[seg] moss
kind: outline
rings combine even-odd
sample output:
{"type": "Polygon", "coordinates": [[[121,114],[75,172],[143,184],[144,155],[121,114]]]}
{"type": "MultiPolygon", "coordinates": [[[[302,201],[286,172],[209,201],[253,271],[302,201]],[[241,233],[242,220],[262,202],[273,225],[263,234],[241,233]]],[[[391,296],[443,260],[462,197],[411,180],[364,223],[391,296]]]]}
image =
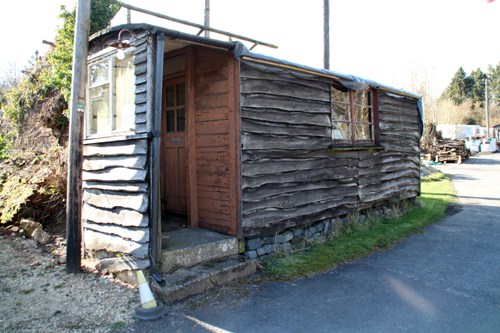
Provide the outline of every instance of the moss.
{"type": "Polygon", "coordinates": [[[0,194],[0,208],[1,210],[0,223],[4,224],[12,222],[17,213],[21,210],[22,206],[24,205],[37,189],[37,185],[29,184],[26,179],[18,177],[14,177],[7,180],[3,185],[0,194]]]}
{"type": "MultiPolygon", "coordinates": [[[[400,217],[388,218],[370,221],[366,223],[357,223],[354,215],[348,217],[348,221],[337,229],[337,237],[325,243],[317,243],[302,253],[285,256],[272,257],[266,263],[266,271],[271,277],[279,279],[288,279],[310,275],[333,268],[340,264],[353,261],[369,254],[374,251],[390,247],[404,238],[423,231],[425,227],[440,220],[445,216],[447,207],[455,200],[453,187],[449,179],[444,178],[438,181],[422,183],[422,196],[418,199],[419,206],[415,206],[400,217]]],[[[404,211],[409,208],[399,207],[404,211]]]]}

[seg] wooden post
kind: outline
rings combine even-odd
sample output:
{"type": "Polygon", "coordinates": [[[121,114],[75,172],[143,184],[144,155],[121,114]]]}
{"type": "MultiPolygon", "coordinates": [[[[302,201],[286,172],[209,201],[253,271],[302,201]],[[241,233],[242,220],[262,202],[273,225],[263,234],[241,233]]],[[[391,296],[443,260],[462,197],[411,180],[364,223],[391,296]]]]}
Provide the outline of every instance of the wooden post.
{"type": "Polygon", "coordinates": [[[67,226],[67,243],[66,252],[67,258],[66,267],[67,273],[78,273],[81,268],[81,241],[82,237],[81,224],[82,190],[82,147],[83,135],[82,126],[85,107],[88,42],[90,19],[90,1],[86,0],[79,0],[77,5],[74,42],[72,84],[70,108],[69,148],[68,159],[67,197],[66,208],[67,218],[66,222],[67,226]]]}
{"type": "Polygon", "coordinates": [[[156,52],[154,58],[156,62],[155,67],[156,74],[154,79],[155,83],[153,117],[153,122],[152,126],[153,136],[151,154],[151,202],[150,206],[151,210],[151,256],[154,266],[157,267],[160,258],[161,248],[161,209],[160,186],[160,175],[161,139],[162,133],[161,129],[162,119],[162,105],[163,83],[164,49],[165,38],[163,33],[159,33],[153,42],[156,52]]]}
{"type": "Polygon", "coordinates": [[[329,0],[324,0],[324,68],[326,69],[330,69],[330,47],[329,26],[329,0]]]}

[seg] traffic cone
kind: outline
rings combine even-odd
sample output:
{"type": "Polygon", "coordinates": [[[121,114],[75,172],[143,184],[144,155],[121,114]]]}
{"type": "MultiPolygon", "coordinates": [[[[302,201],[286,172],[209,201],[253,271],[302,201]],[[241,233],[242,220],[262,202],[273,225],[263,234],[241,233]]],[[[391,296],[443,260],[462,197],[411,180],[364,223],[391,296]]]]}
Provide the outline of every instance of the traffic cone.
{"type": "Polygon", "coordinates": [[[137,281],[139,289],[141,304],[136,310],[134,314],[134,317],[141,320],[155,320],[161,318],[166,312],[166,307],[162,304],[158,305],[142,271],[143,270],[137,270],[137,281]]]}
{"type": "Polygon", "coordinates": [[[147,282],[143,272],[141,271],[143,270],[138,270],[137,273],[137,281],[139,289],[140,296],[141,302],[141,307],[145,309],[149,309],[157,307],[157,304],[154,298],[154,296],[147,282]]]}

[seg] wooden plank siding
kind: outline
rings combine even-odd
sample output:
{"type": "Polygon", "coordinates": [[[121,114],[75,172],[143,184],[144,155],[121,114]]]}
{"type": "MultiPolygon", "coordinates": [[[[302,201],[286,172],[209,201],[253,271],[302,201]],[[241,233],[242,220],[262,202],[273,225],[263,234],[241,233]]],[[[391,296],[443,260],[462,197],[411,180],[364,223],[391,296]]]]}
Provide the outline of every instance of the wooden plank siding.
{"type": "Polygon", "coordinates": [[[241,146],[242,227],[244,236],[275,233],[294,226],[303,225],[372,207],[388,201],[394,201],[417,196],[420,188],[419,149],[419,119],[416,100],[379,91],[380,138],[380,150],[367,150],[336,151],[331,148],[331,116],[330,99],[331,79],[249,61],[241,61],[240,67],[241,79],[241,146]]]}
{"type": "Polygon", "coordinates": [[[236,234],[238,197],[234,195],[235,180],[238,174],[235,159],[237,153],[235,140],[239,139],[234,124],[237,110],[235,98],[236,93],[235,86],[240,83],[234,83],[235,60],[230,53],[212,49],[198,47],[194,49],[195,87],[195,137],[196,154],[197,199],[199,226],[234,235],[236,234]]]}
{"type": "Polygon", "coordinates": [[[150,239],[149,222],[149,188],[148,157],[149,145],[147,136],[148,128],[148,114],[153,106],[147,92],[153,82],[147,78],[148,56],[151,46],[145,35],[141,34],[135,46],[135,91],[130,93],[135,93],[135,136],[125,137],[110,137],[109,139],[93,140],[85,143],[83,149],[83,205],[82,216],[84,232],[84,245],[86,250],[104,250],[110,252],[121,252],[140,259],[147,258],[150,239]]]}

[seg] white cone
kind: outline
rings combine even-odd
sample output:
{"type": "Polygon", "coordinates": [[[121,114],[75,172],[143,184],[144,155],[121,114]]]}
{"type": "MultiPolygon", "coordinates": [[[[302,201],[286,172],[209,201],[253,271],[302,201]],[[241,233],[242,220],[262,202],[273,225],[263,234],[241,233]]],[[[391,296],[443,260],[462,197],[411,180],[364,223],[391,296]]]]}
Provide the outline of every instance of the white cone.
{"type": "Polygon", "coordinates": [[[145,309],[151,309],[157,307],[157,303],[154,298],[154,296],[147,282],[143,272],[141,271],[143,270],[138,270],[137,273],[137,279],[140,295],[141,303],[141,307],[145,309]]]}

